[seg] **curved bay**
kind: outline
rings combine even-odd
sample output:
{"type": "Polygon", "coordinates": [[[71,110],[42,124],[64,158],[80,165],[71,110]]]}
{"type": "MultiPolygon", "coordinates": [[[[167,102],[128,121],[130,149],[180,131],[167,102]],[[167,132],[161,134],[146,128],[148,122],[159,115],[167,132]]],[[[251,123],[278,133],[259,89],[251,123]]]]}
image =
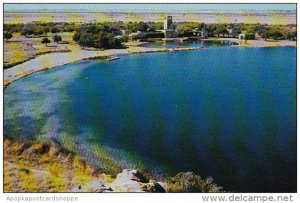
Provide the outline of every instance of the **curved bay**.
{"type": "Polygon", "coordinates": [[[194,171],[202,176],[212,176],[218,184],[228,190],[240,192],[292,192],[296,190],[296,49],[288,47],[283,48],[244,48],[227,47],[174,53],[159,53],[123,56],[119,60],[108,62],[94,60],[71,64],[29,76],[11,84],[4,91],[4,131],[7,135],[38,139],[54,139],[83,155],[90,161],[106,165],[99,155],[104,150],[122,167],[137,167],[158,174],[172,175],[181,171],[194,171]]]}

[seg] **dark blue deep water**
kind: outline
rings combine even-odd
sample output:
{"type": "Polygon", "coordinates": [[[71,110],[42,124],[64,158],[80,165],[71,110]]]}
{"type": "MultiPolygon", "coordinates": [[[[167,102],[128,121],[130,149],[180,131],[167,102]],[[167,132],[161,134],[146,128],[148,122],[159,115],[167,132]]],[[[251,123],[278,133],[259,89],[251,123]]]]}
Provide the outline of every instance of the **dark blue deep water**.
{"type": "Polygon", "coordinates": [[[20,136],[24,138],[49,138],[59,141],[66,136],[75,140],[73,144],[86,151],[87,156],[93,154],[90,144],[108,147],[118,159],[118,153],[128,156],[132,154],[148,167],[172,175],[182,171],[193,171],[204,177],[212,176],[217,184],[222,186],[227,190],[237,192],[296,192],[296,139],[296,48],[251,48],[222,47],[201,50],[170,53],[159,53],[123,56],[117,61],[105,62],[100,60],[86,61],[67,65],[44,72],[37,73],[13,83],[4,90],[4,133],[11,136],[20,136]]]}

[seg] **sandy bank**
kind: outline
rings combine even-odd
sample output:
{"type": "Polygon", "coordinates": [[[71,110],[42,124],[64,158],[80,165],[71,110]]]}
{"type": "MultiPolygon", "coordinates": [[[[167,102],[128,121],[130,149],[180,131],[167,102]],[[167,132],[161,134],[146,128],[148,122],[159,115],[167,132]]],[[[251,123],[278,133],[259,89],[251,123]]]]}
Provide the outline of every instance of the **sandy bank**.
{"type": "Polygon", "coordinates": [[[266,41],[261,39],[257,40],[246,40],[248,41],[241,40],[234,38],[210,38],[206,39],[202,39],[202,41],[228,41],[237,43],[240,44],[236,46],[243,47],[248,47],[252,48],[263,47],[280,47],[291,46],[296,47],[297,42],[296,41],[282,40],[268,40],[266,41]]]}
{"type": "Polygon", "coordinates": [[[50,53],[43,55],[37,57],[33,59],[5,70],[4,71],[4,87],[17,80],[24,77],[37,72],[48,70],[55,67],[83,60],[92,59],[103,58],[115,55],[135,54],[142,53],[165,52],[181,51],[190,50],[201,49],[197,47],[189,48],[178,48],[174,49],[166,48],[157,48],[135,47],[130,47],[126,49],[114,49],[102,51],[90,51],[84,50],[79,47],[72,47],[71,52],[59,53],[50,53]]]}

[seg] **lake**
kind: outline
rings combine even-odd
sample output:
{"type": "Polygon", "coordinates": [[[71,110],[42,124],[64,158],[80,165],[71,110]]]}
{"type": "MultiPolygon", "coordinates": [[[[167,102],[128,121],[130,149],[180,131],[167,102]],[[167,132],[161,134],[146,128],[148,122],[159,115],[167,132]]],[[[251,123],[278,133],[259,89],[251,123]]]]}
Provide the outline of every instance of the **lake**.
{"type": "Polygon", "coordinates": [[[10,136],[21,137],[25,139],[51,139],[66,145],[70,145],[89,161],[98,163],[105,168],[105,164],[99,161],[97,149],[103,148],[123,167],[140,167],[135,163],[142,163],[144,167],[158,174],[174,175],[182,171],[192,171],[204,177],[212,176],[216,183],[228,191],[239,192],[296,192],[297,186],[296,89],[296,48],[289,47],[273,48],[255,48],[218,47],[208,49],[170,53],[157,53],[121,56],[119,60],[109,62],[98,60],[91,60],[66,65],[44,72],[34,74],[10,84],[4,91],[4,133],[10,136]]]}

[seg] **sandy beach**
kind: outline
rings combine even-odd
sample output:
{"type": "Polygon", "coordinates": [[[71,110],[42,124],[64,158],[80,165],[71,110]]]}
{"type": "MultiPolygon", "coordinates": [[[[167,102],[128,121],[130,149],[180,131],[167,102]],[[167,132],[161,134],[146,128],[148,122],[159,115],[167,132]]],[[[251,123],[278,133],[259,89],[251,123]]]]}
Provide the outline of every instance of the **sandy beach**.
{"type": "Polygon", "coordinates": [[[239,43],[238,47],[248,47],[252,48],[263,47],[280,47],[291,46],[296,47],[296,41],[282,40],[268,40],[266,41],[262,39],[252,40],[245,40],[247,41],[241,40],[234,38],[209,38],[207,39],[202,39],[202,41],[229,41],[237,43],[239,43]]]}
{"type": "Polygon", "coordinates": [[[71,63],[77,62],[82,60],[102,58],[113,56],[118,56],[128,54],[148,53],[159,52],[166,52],[191,50],[200,49],[200,47],[186,48],[166,49],[168,48],[157,48],[135,47],[131,47],[124,49],[113,49],[101,51],[89,51],[81,49],[78,45],[69,45],[68,48],[72,52],[58,53],[49,53],[44,55],[38,56],[35,58],[18,65],[12,67],[4,70],[4,87],[15,81],[19,79],[27,76],[36,72],[45,71],[49,69],[71,63]]]}

